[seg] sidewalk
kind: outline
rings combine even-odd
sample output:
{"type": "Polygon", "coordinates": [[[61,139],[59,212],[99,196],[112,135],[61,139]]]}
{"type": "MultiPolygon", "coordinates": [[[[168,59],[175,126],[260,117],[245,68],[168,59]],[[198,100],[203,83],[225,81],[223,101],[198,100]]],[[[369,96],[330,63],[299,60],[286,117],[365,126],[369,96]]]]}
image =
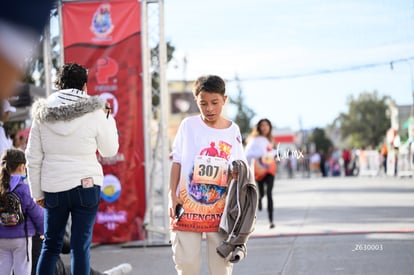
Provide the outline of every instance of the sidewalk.
{"type": "Polygon", "coordinates": [[[410,178],[402,179],[390,177],[344,177],[340,178],[326,177],[328,178],[292,179],[276,180],[274,190],[276,230],[268,230],[266,204],[263,205],[263,210],[258,212],[258,218],[254,236],[312,235],[319,234],[333,234],[367,232],[398,232],[403,231],[414,232],[414,180],[410,178]]]}
{"type": "MultiPolygon", "coordinates": [[[[325,178],[282,180],[277,180],[274,192],[276,229],[269,229],[265,199],[263,210],[259,212],[255,231],[248,243],[248,257],[234,266],[234,275],[279,274],[287,275],[307,274],[353,274],[413,274],[414,266],[414,179],[378,178],[352,178],[325,178]]],[[[145,275],[176,274],[171,256],[171,249],[168,245],[160,246],[137,246],[132,242],[127,244],[101,245],[94,247],[91,251],[91,263],[101,271],[123,262],[132,263],[134,275],[145,275]]],[[[209,275],[204,261],[201,275],[209,275]]]]}

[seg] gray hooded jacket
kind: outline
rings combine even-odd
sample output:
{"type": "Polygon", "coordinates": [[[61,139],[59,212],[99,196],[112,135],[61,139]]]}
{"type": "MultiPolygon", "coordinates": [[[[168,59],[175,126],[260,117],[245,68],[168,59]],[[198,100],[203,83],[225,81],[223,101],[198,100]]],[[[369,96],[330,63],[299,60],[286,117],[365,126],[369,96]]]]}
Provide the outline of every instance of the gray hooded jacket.
{"type": "Polygon", "coordinates": [[[244,161],[238,160],[233,161],[233,172],[237,172],[237,180],[232,180],[228,190],[225,209],[220,224],[221,231],[225,233],[226,239],[216,248],[218,254],[224,258],[229,257],[229,261],[235,263],[246,257],[246,245],[248,238],[253,231],[256,219],[256,215],[258,199],[257,187],[250,169],[244,161]]]}

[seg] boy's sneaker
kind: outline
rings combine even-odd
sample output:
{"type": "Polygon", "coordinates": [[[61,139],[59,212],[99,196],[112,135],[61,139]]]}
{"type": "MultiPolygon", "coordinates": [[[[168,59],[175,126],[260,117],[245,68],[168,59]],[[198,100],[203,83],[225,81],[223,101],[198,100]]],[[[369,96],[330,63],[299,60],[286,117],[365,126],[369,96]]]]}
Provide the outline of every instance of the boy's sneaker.
{"type": "Polygon", "coordinates": [[[109,275],[118,275],[129,274],[132,270],[132,266],[128,263],[124,263],[110,269],[103,272],[104,274],[109,275]]]}

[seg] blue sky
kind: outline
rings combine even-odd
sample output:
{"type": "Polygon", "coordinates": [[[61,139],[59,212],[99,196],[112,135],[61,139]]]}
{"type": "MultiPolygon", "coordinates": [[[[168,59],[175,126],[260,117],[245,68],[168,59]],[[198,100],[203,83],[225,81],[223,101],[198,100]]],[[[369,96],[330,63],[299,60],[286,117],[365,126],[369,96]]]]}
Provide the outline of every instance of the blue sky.
{"type": "MultiPolygon", "coordinates": [[[[166,76],[172,80],[191,80],[203,74],[217,74],[228,80],[228,95],[235,96],[237,91],[234,79],[237,74],[240,79],[247,105],[257,113],[252,123],[263,117],[269,117],[276,127],[289,127],[296,131],[300,128],[299,119],[304,128],[323,127],[329,123],[342,112],[347,111],[347,98],[352,94],[355,98],[360,92],[377,90],[380,96],[389,95],[399,104],[406,105],[413,104],[411,67],[414,71],[414,60],[394,64],[392,71],[389,62],[414,56],[414,0],[259,0],[255,1],[239,0],[214,0],[204,1],[182,0],[165,0],[165,24],[166,38],[176,47],[175,58],[170,64],[166,76]],[[367,64],[383,64],[372,68],[294,78],[279,78],[285,76],[366,65],[367,64]],[[184,56],[187,60],[186,70],[182,69],[184,56]]],[[[230,108],[228,116],[234,115],[230,108]]]]}

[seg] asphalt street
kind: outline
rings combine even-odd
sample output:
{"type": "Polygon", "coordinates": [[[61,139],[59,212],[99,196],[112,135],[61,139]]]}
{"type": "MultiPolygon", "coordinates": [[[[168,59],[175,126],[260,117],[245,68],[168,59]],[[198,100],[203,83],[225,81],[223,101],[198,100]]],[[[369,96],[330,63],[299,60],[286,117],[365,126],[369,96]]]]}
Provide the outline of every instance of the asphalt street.
{"type": "MultiPolygon", "coordinates": [[[[387,275],[391,274],[406,275],[414,274],[414,180],[410,178],[374,177],[338,177],[338,178],[276,179],[274,192],[276,228],[270,230],[266,210],[266,202],[264,198],[264,210],[258,212],[256,228],[247,245],[248,253],[247,257],[234,265],[234,275],[266,274],[273,275],[328,274],[366,274],[387,275]]],[[[175,274],[170,245],[163,243],[130,242],[125,244],[95,245],[91,251],[92,266],[102,271],[123,262],[128,262],[134,267],[131,274],[146,275],[175,274]]],[[[209,275],[205,262],[200,275],[209,275]]],[[[65,255],[65,261],[70,260],[65,255]]]]}

